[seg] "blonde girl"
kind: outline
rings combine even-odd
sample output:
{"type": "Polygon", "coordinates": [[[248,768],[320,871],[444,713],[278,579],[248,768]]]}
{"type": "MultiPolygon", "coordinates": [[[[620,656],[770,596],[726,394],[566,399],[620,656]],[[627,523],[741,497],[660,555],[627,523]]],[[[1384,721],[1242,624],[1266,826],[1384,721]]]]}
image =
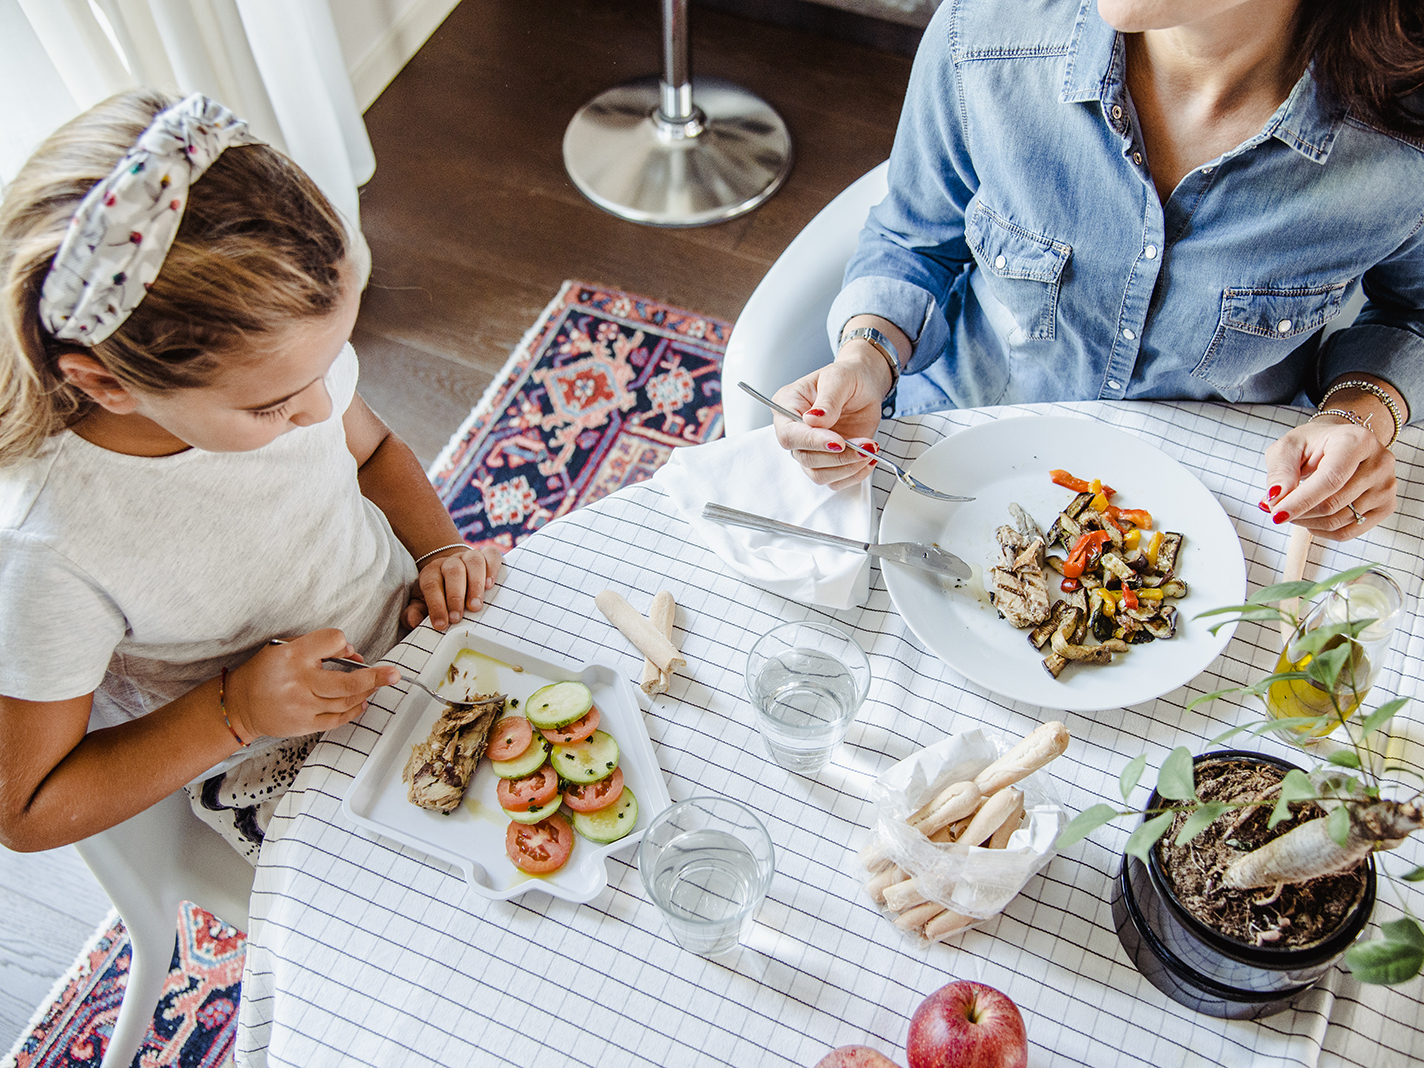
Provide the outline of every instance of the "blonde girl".
{"type": "Polygon", "coordinates": [[[398,677],[390,666],[343,673],[322,669],[327,655],[378,657],[427,614],[438,630],[479,608],[499,566],[498,554],[467,549],[410,451],[356,395],[357,361],[348,339],[358,311],[361,273],[343,220],[305,174],[214,101],[139,91],[113,98],[64,126],[38,149],[0,203],[0,843],[32,851],[74,842],[122,821],[186,784],[197,811],[254,859],[267,817],[317,734],[357,717],[371,693],[398,677]]]}

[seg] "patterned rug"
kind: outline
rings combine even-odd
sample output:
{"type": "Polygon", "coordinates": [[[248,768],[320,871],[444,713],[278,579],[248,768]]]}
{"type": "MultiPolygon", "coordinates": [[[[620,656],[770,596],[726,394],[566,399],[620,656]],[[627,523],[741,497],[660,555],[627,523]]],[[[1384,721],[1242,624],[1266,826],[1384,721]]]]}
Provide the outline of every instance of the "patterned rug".
{"type": "MultiPolygon", "coordinates": [[[[182,905],[170,971],[151,1026],[133,1063],[136,1068],[217,1068],[233,1046],[244,954],[245,935],[191,904],[182,905]]],[[[0,1068],[98,1068],[118,1014],[131,958],[130,944],[122,924],[112,912],[38,1013],[0,1068]]]]}
{"type": "Polygon", "coordinates": [[[510,549],[551,520],[649,476],[666,461],[675,447],[705,442],[721,435],[721,362],[731,325],[634,295],[577,282],[566,282],[432,467],[431,478],[466,541],[510,549]]]}

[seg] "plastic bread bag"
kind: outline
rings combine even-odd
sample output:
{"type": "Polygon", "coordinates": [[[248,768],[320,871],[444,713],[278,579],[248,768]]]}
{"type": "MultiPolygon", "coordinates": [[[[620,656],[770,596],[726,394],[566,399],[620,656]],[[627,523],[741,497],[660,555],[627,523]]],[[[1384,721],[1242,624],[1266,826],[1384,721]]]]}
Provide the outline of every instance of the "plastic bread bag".
{"type": "Polygon", "coordinates": [[[932,841],[906,820],[953,783],[972,779],[1012,746],[977,729],[941,741],[896,764],[877,779],[870,792],[877,816],[873,839],[889,860],[915,879],[917,890],[927,900],[977,922],[997,915],[1052,858],[1065,815],[1048,774],[1040,769],[1012,785],[1023,792],[1024,817],[1002,849],[932,841]]]}

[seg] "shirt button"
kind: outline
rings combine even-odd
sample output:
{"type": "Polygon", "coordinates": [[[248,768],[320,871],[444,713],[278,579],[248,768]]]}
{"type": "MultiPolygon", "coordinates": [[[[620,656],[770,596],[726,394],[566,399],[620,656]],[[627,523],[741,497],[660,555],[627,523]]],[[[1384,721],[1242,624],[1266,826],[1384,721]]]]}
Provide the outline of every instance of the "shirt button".
{"type": "Polygon", "coordinates": [[[1007,263],[1006,258],[1001,255],[995,258],[994,264],[995,268],[1001,270],[1005,268],[1007,263]]]}
{"type": "Polygon", "coordinates": [[[1277,327],[1278,332],[1283,333],[1288,333],[1292,327],[1292,321],[1288,319],[1284,319],[1278,322],[1277,327]]]}
{"type": "Polygon", "coordinates": [[[1129,328],[1124,328],[1122,332],[1123,337],[1130,341],[1135,339],[1135,333],[1129,328]]]}
{"type": "Polygon", "coordinates": [[[1155,245],[1148,245],[1144,250],[1145,257],[1149,259],[1154,259],[1158,253],[1155,245]]]}
{"type": "Polygon", "coordinates": [[[1213,172],[1214,168],[1210,166],[1206,166],[1201,169],[1201,173],[1205,175],[1209,175],[1213,172]]]}
{"type": "Polygon", "coordinates": [[[1134,152],[1132,158],[1135,164],[1140,166],[1143,161],[1143,155],[1139,152],[1134,152]]]}
{"type": "Polygon", "coordinates": [[[1122,388],[1120,383],[1114,380],[1110,380],[1107,384],[1109,388],[1115,390],[1119,390],[1122,388]]]}
{"type": "Polygon", "coordinates": [[[1123,115],[1123,108],[1119,105],[1114,105],[1111,109],[1111,114],[1114,119],[1120,120],[1123,115]]]}

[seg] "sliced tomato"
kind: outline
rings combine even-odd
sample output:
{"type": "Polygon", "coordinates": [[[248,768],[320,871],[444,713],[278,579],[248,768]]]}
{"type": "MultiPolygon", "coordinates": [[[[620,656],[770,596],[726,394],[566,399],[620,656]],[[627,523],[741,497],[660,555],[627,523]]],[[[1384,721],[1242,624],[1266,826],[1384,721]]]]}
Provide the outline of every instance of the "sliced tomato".
{"type": "Polygon", "coordinates": [[[533,773],[517,779],[500,779],[497,785],[497,795],[500,805],[507,810],[525,812],[531,811],[548,803],[558,792],[558,776],[551,766],[546,763],[533,773]]]}
{"type": "Polygon", "coordinates": [[[507,761],[519,756],[527,750],[533,738],[533,729],[528,719],[522,716],[509,716],[497,721],[490,733],[486,753],[489,759],[496,761],[507,761]]]}
{"type": "Polygon", "coordinates": [[[569,808],[576,812],[591,812],[600,810],[615,803],[623,792],[624,784],[624,776],[621,768],[616,768],[609,777],[593,782],[582,784],[568,783],[564,792],[564,799],[569,808]]]}
{"type": "Polygon", "coordinates": [[[600,720],[598,709],[594,706],[581,718],[562,727],[542,730],[542,734],[553,744],[569,744],[585,740],[598,728],[600,720]]]}
{"type": "Polygon", "coordinates": [[[536,824],[528,825],[512,822],[506,832],[506,851],[511,861],[521,870],[530,874],[545,874],[558,870],[568,859],[573,847],[573,832],[568,820],[556,813],[536,824]]]}

